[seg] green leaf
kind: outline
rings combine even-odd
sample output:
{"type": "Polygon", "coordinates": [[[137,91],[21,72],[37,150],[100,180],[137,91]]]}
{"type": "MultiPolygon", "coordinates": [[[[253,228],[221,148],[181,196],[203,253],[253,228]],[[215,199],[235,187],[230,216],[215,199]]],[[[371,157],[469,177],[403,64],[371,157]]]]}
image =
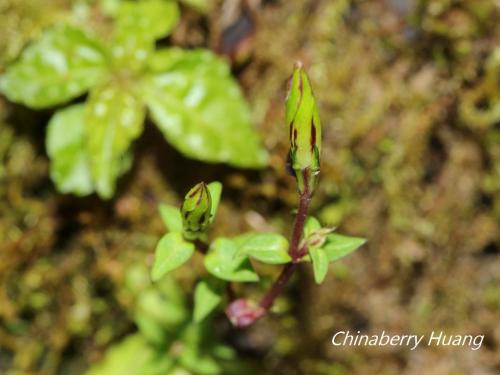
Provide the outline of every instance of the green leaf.
{"type": "Polygon", "coordinates": [[[179,208],[169,205],[164,204],[160,204],[159,209],[160,215],[163,221],[169,232],[182,232],[182,219],[181,214],[179,208]]]}
{"type": "Polygon", "coordinates": [[[219,238],[213,242],[207,254],[204,259],[204,263],[207,270],[213,275],[219,278],[227,281],[246,282],[254,282],[259,280],[258,276],[253,270],[247,257],[239,251],[235,241],[227,238],[219,238]]]}
{"type": "Polygon", "coordinates": [[[197,285],[195,289],[194,296],[194,321],[197,323],[201,322],[207,316],[219,305],[222,299],[220,292],[213,285],[209,285],[208,281],[202,280],[197,285]]]}
{"type": "Polygon", "coordinates": [[[79,196],[87,195],[93,192],[93,187],[85,145],[85,133],[84,118],[85,108],[83,104],[77,104],[57,111],[54,116],[50,119],[47,130],[46,139],[46,145],[48,154],[51,160],[50,167],[50,174],[59,191],[63,193],[73,193],[79,196]]]}
{"type": "Polygon", "coordinates": [[[209,162],[225,162],[240,167],[259,168],[267,163],[267,153],[262,147],[258,134],[252,126],[251,113],[238,85],[230,74],[229,66],[209,51],[200,49],[188,51],[176,48],[159,51],[150,66],[158,73],[149,76],[144,82],[144,97],[154,120],[164,134],[167,140],[186,156],[209,162]]]}
{"type": "Polygon", "coordinates": [[[122,1],[116,10],[115,17],[117,34],[124,35],[125,38],[140,38],[153,41],[160,38],[165,37],[171,32],[176,25],[179,19],[179,8],[176,2],[172,1],[158,0],[144,0],[140,1],[122,1]]]}
{"type": "Polygon", "coordinates": [[[326,276],[328,269],[329,261],[327,253],[321,248],[312,248],[308,251],[312,260],[315,281],[317,284],[321,284],[326,276]]]}
{"type": "Polygon", "coordinates": [[[113,346],[106,352],[103,360],[90,368],[86,375],[104,375],[127,374],[161,375],[169,373],[174,364],[173,359],[162,352],[157,350],[154,346],[149,344],[145,337],[140,334],[128,335],[124,340],[113,346]]]}
{"type": "Polygon", "coordinates": [[[207,186],[210,193],[211,199],[211,212],[210,210],[211,221],[213,221],[217,212],[218,206],[219,205],[222,191],[222,185],[219,181],[210,182],[207,186]]]}
{"type": "Polygon", "coordinates": [[[103,198],[110,198],[114,194],[116,180],[122,171],[123,159],[133,140],[141,134],[145,112],[141,101],[125,83],[123,87],[116,82],[111,82],[92,91],[86,107],[86,117],[87,147],[92,175],[97,193],[103,198]]]}
{"type": "Polygon", "coordinates": [[[366,240],[362,238],[345,236],[345,235],[336,234],[332,234],[327,236],[327,242],[322,246],[327,255],[330,262],[335,261],[348,255],[356,250],[366,242],[366,240]]]}
{"type": "Polygon", "coordinates": [[[99,43],[79,29],[69,26],[62,25],[44,33],[40,39],[27,47],[19,60],[8,68],[6,72],[0,79],[0,91],[12,101],[24,104],[33,108],[45,108],[66,102],[80,95],[102,80],[107,71],[107,59],[99,43]]]}
{"type": "Polygon", "coordinates": [[[321,229],[321,225],[319,221],[314,217],[312,216],[308,216],[304,227],[304,238],[308,237],[310,235],[320,229],[321,229]]]}
{"type": "Polygon", "coordinates": [[[169,272],[181,266],[190,259],[194,252],[194,245],[191,243],[184,240],[180,232],[172,232],[163,236],[157,245],[155,252],[155,259],[151,274],[152,280],[157,281],[169,272]]]}
{"type": "Polygon", "coordinates": [[[246,233],[246,234],[239,236],[235,239],[239,247],[239,252],[265,263],[272,264],[284,264],[290,262],[291,258],[288,253],[288,240],[279,234],[271,233],[246,233]]]}

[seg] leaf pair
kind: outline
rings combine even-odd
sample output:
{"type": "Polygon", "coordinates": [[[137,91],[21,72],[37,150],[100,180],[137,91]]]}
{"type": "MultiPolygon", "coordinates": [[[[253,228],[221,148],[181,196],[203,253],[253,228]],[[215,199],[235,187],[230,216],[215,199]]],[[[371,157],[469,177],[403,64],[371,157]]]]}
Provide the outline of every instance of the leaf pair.
{"type": "MultiPolygon", "coordinates": [[[[225,281],[244,282],[251,282],[258,281],[259,277],[252,269],[249,258],[253,258],[259,261],[270,264],[284,264],[290,262],[291,258],[288,254],[288,242],[282,235],[271,233],[247,233],[234,238],[219,238],[212,244],[208,253],[205,257],[205,268],[215,277],[225,281]]],[[[194,298],[194,319],[197,323],[202,320],[219,305],[222,300],[223,287],[214,280],[202,280],[196,286],[194,298]]]]}
{"type": "Polygon", "coordinates": [[[37,109],[46,108],[65,103],[91,90],[86,104],[77,104],[58,110],[49,122],[46,143],[51,162],[51,176],[60,192],[86,195],[95,191],[103,198],[113,197],[117,178],[131,166],[131,144],[142,132],[147,109],[167,140],[186,156],[211,162],[224,162],[241,167],[263,167],[267,156],[261,146],[258,134],[252,129],[250,111],[226,63],[208,51],[173,48],[155,51],[155,41],[168,35],[176,25],[179,17],[179,10],[176,2],[163,0],[146,0],[141,2],[122,1],[108,11],[115,21],[111,39],[105,41],[74,26],[60,25],[45,32],[40,39],[28,46],[18,61],[9,67],[0,78],[0,91],[12,101],[37,109]]]}
{"type": "Polygon", "coordinates": [[[333,233],[328,234],[334,229],[322,228],[319,222],[313,217],[308,217],[304,231],[305,243],[309,243],[308,256],[303,257],[305,261],[312,261],[315,282],[320,285],[324,280],[328,271],[329,264],[348,255],[356,250],[366,242],[364,238],[352,237],[333,233]],[[308,241],[308,239],[313,239],[313,241],[308,241]]]}

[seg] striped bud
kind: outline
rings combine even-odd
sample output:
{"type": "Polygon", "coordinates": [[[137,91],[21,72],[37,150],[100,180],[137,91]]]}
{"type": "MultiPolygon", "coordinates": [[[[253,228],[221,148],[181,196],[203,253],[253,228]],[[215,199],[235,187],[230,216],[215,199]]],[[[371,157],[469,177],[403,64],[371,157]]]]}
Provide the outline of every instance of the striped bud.
{"type": "Polygon", "coordinates": [[[210,221],[211,201],[210,193],[205,183],[201,182],[195,186],[186,194],[181,210],[183,221],[183,225],[184,237],[187,239],[194,240],[203,237],[210,221]]]}
{"type": "Polygon", "coordinates": [[[317,179],[320,169],[321,133],[321,125],[317,107],[309,80],[306,73],[303,68],[301,63],[296,63],[292,77],[288,80],[288,90],[286,100],[286,120],[288,127],[291,148],[290,149],[290,160],[291,166],[297,179],[299,192],[312,194],[316,185],[317,179]]]}

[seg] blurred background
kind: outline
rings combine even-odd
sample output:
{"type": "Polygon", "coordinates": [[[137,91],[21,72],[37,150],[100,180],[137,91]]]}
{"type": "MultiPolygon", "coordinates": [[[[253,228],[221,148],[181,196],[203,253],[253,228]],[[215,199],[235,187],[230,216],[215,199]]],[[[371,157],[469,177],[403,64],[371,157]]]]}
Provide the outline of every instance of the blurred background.
{"type": "MultiPolygon", "coordinates": [[[[0,96],[0,373],[5,374],[315,374],[459,374],[492,375],[500,373],[500,3],[495,0],[250,0],[180,2],[180,20],[169,37],[158,40],[157,46],[205,47],[226,59],[251,108],[252,122],[270,156],[267,168],[252,170],[188,159],[167,142],[148,119],[142,135],[134,143],[132,170],[119,179],[113,199],[104,200],[93,194],[83,197],[58,192],[51,179],[45,142],[46,126],[56,107],[36,111],[0,96]],[[202,269],[199,261],[181,268],[159,284],[151,285],[149,275],[156,243],[165,230],[156,209],[160,202],[179,205],[185,192],[198,181],[220,180],[224,185],[223,198],[213,233],[231,236],[246,230],[277,230],[289,235],[296,203],[296,186],[285,170],[288,142],[284,122],[285,84],[295,61],[301,59],[307,69],[319,104],[324,131],[320,186],[312,202],[312,212],[324,223],[340,227],[338,232],[368,238],[367,244],[351,256],[332,265],[324,285],[316,286],[309,266],[302,267],[272,313],[247,330],[235,330],[221,312],[205,325],[191,324],[192,288],[202,269]],[[420,347],[413,352],[405,347],[332,347],[331,336],[339,330],[420,335],[442,330],[451,334],[485,334],[484,344],[478,352],[466,347],[420,347]]],[[[24,48],[55,25],[86,16],[88,27],[98,29],[108,22],[101,1],[0,0],[0,74],[17,61],[24,48]]],[[[259,296],[263,288],[247,286],[236,290],[243,295],[259,296]]],[[[279,269],[265,270],[272,278],[279,269]]]]}

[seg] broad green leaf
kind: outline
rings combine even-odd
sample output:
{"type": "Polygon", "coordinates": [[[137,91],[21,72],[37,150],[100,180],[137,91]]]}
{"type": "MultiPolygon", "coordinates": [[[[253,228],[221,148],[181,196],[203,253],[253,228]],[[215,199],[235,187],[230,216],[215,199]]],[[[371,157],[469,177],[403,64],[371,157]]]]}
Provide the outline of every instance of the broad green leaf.
{"type": "Polygon", "coordinates": [[[66,102],[80,95],[103,79],[107,71],[107,59],[100,44],[78,28],[62,25],[44,33],[40,39],[27,47],[17,62],[11,65],[0,79],[0,91],[12,101],[24,104],[33,108],[45,108],[66,102]]]}
{"type": "Polygon", "coordinates": [[[169,232],[182,232],[182,219],[181,214],[179,208],[170,205],[162,204],[159,207],[160,215],[163,221],[169,232]]]}
{"type": "Polygon", "coordinates": [[[140,38],[153,41],[166,36],[171,32],[176,25],[179,19],[179,7],[175,1],[161,0],[144,0],[140,1],[122,1],[117,8],[115,15],[117,34],[122,34],[127,38],[140,38]]]}
{"type": "Polygon", "coordinates": [[[110,198],[114,194],[116,180],[121,171],[122,161],[133,140],[141,134],[143,128],[144,108],[141,101],[125,83],[123,87],[116,82],[108,82],[108,83],[92,91],[86,107],[86,119],[87,147],[92,175],[97,193],[103,198],[110,198]]]}
{"type": "Polygon", "coordinates": [[[211,211],[210,213],[211,217],[211,221],[213,221],[217,212],[218,206],[219,205],[222,191],[222,185],[219,181],[210,182],[207,186],[210,193],[211,199],[211,211]]]}
{"type": "Polygon", "coordinates": [[[214,310],[221,302],[222,298],[217,289],[212,285],[210,285],[207,281],[203,280],[196,285],[194,296],[194,309],[193,318],[196,323],[200,322],[214,310]]]}
{"type": "Polygon", "coordinates": [[[315,281],[317,284],[321,284],[326,276],[328,270],[329,260],[326,251],[321,248],[312,248],[309,250],[309,254],[312,260],[314,276],[315,281]]]}
{"type": "Polygon", "coordinates": [[[238,248],[236,244],[233,240],[226,238],[219,238],[213,242],[207,254],[204,259],[204,263],[207,270],[213,275],[219,278],[227,281],[248,282],[254,282],[259,280],[258,276],[253,270],[247,256],[238,251],[238,248]]]}
{"type": "Polygon", "coordinates": [[[151,274],[153,281],[157,281],[169,272],[181,266],[190,259],[194,252],[194,245],[191,243],[184,240],[180,232],[170,232],[162,237],[157,246],[155,252],[155,259],[151,274]]]}
{"type": "Polygon", "coordinates": [[[84,120],[85,108],[83,104],[78,104],[57,111],[54,116],[50,119],[47,130],[46,139],[47,152],[51,160],[50,167],[50,174],[59,191],[63,193],[73,193],[79,196],[87,195],[93,192],[93,186],[85,144],[85,129],[84,120]]]}
{"type": "Polygon", "coordinates": [[[271,233],[248,233],[240,236],[235,239],[239,247],[239,252],[265,263],[272,264],[284,264],[290,262],[291,258],[288,253],[288,240],[279,234],[271,233]]]}
{"type": "Polygon", "coordinates": [[[345,236],[346,235],[335,234],[331,234],[327,236],[327,241],[322,247],[326,253],[330,262],[332,262],[341,258],[342,258],[356,250],[366,242],[366,240],[362,238],[345,236]]]}
{"type": "Polygon", "coordinates": [[[308,216],[304,227],[304,237],[307,237],[316,231],[320,229],[321,229],[321,225],[319,221],[314,217],[312,216],[308,216]]]}
{"type": "Polygon", "coordinates": [[[225,162],[240,167],[259,168],[267,163],[267,153],[262,147],[258,134],[252,126],[251,113],[236,81],[231,77],[229,67],[225,62],[210,52],[202,49],[187,51],[176,48],[160,51],[151,66],[157,73],[152,74],[143,82],[144,97],[153,119],[170,143],[186,156],[209,162],[225,162]]]}
{"type": "Polygon", "coordinates": [[[169,373],[174,364],[173,359],[162,352],[148,342],[145,337],[140,334],[128,335],[124,340],[113,346],[106,352],[103,360],[89,369],[86,374],[91,375],[139,374],[144,375],[163,375],[169,373]]]}

